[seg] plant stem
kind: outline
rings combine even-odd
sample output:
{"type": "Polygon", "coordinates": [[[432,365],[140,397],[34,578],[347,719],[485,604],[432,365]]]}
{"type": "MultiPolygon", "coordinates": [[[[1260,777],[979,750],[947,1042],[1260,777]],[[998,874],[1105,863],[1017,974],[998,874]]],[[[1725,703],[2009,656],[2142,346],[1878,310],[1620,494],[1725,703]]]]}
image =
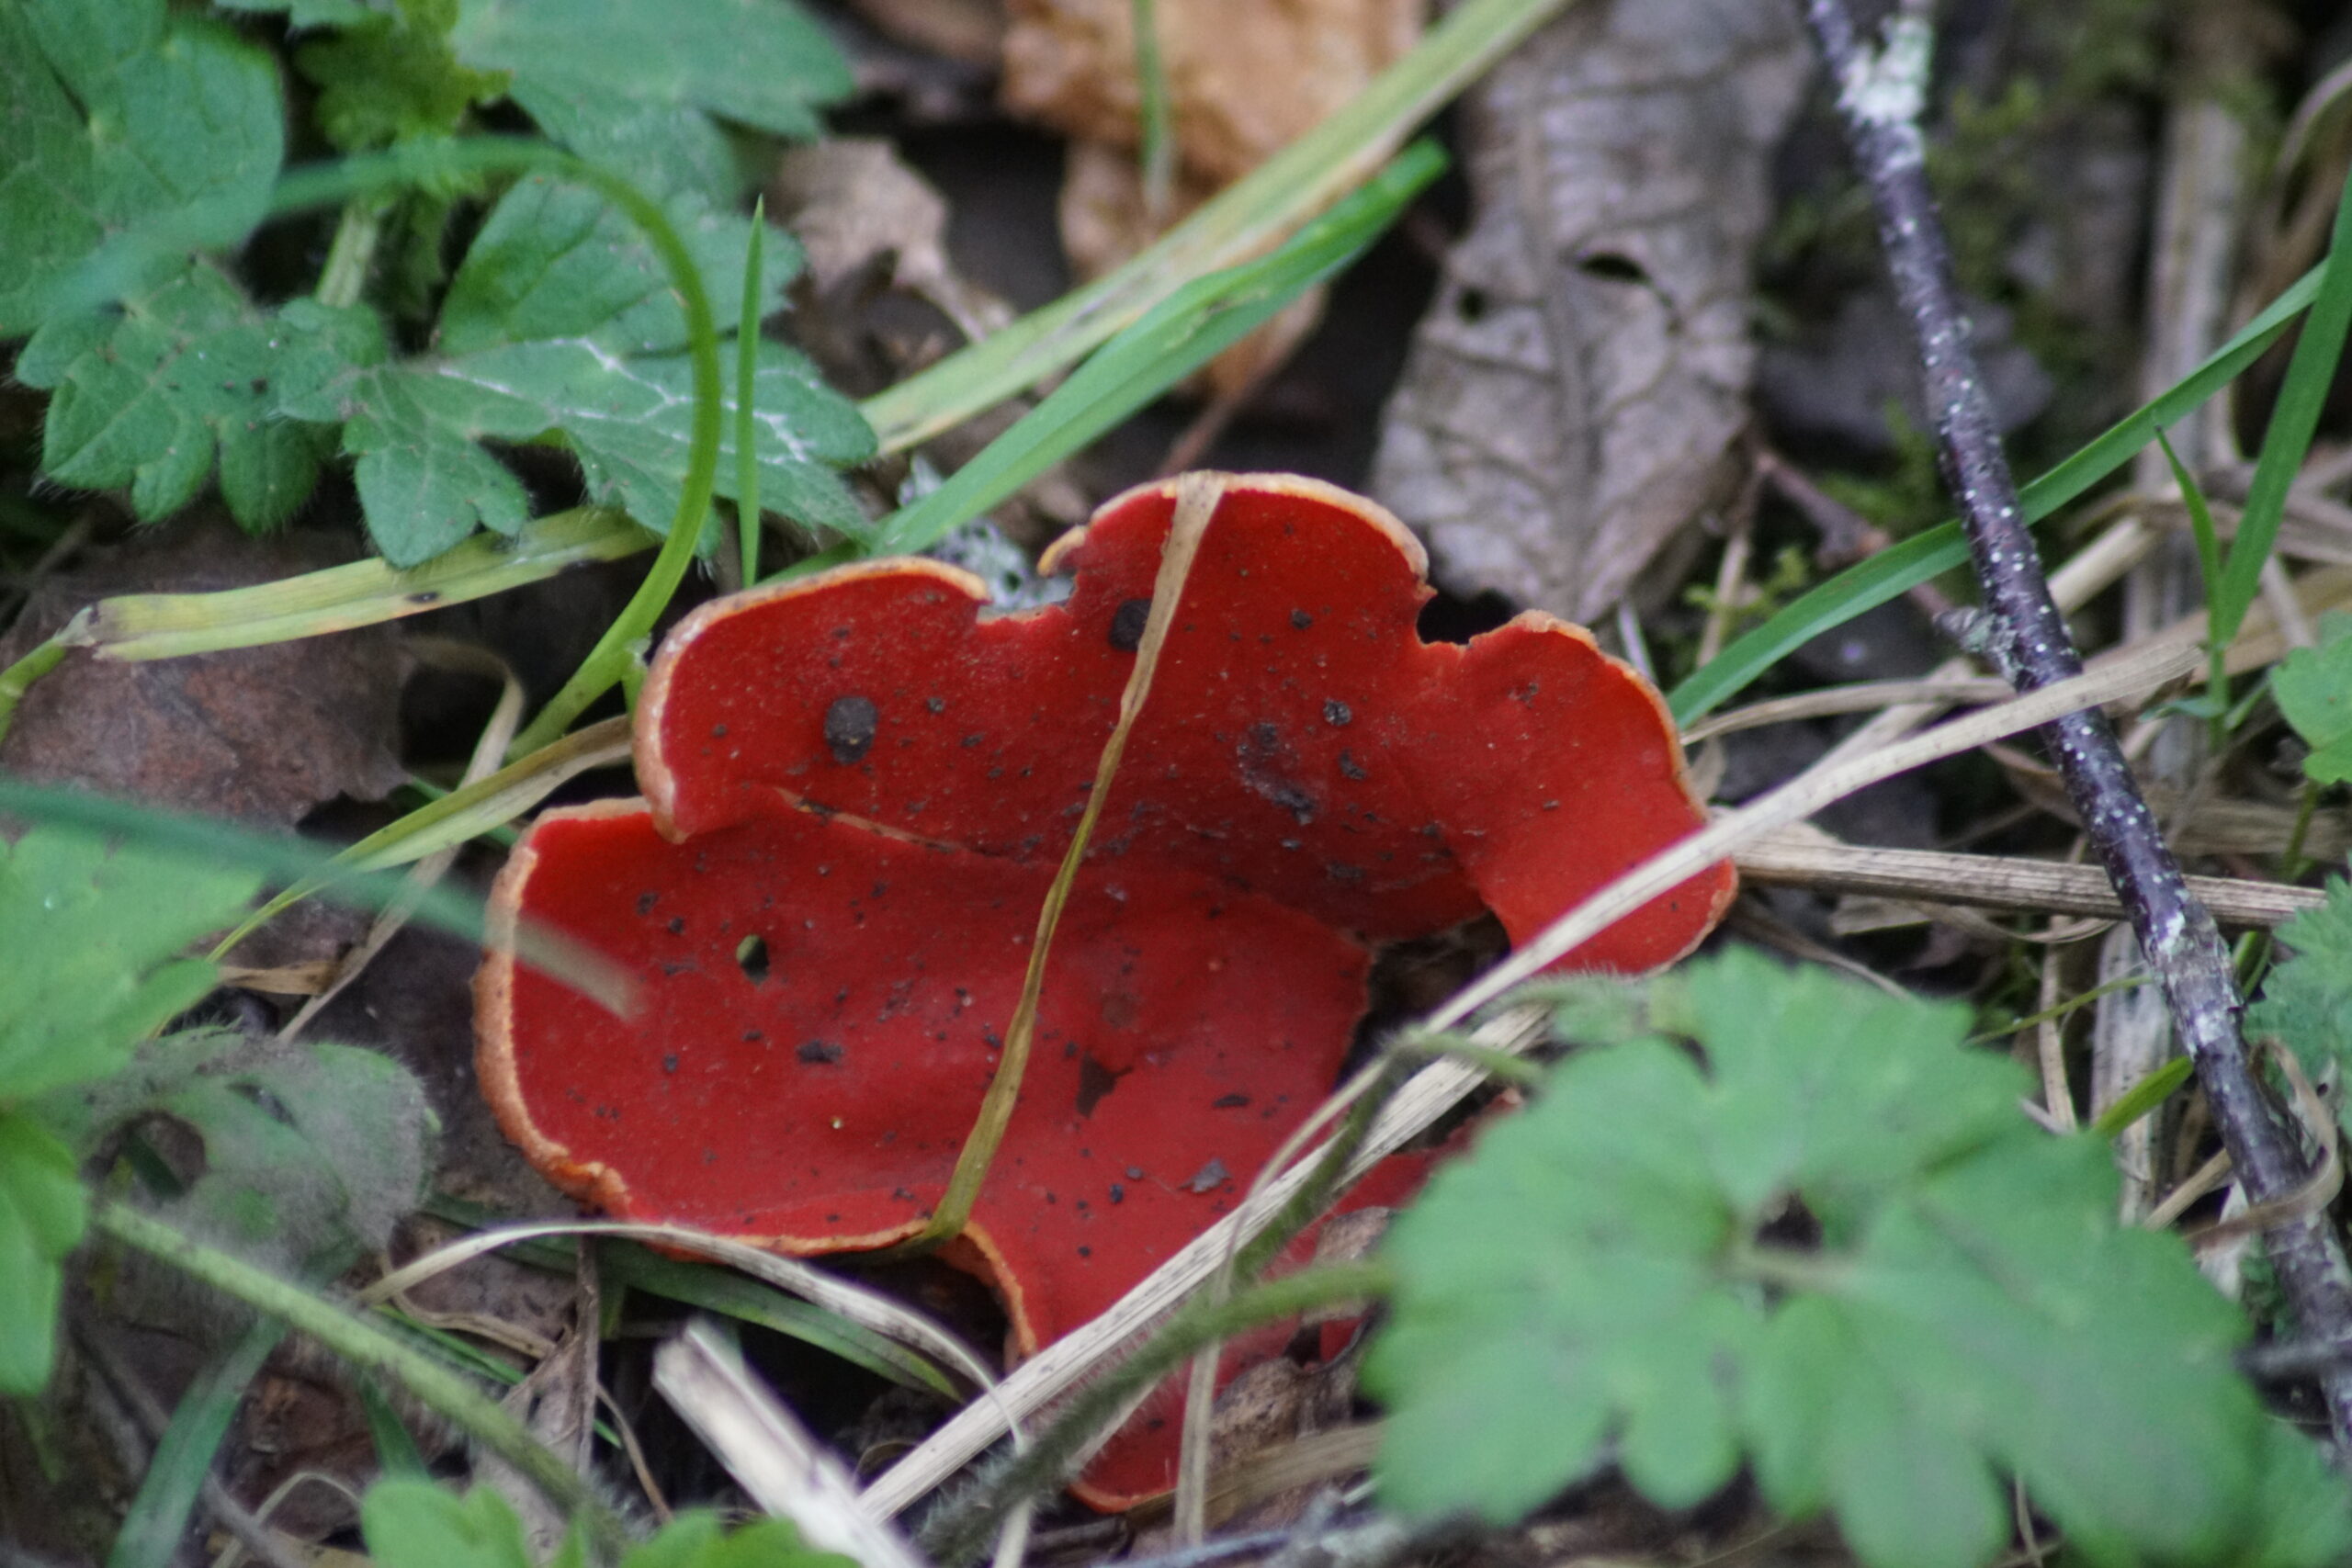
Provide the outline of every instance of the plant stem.
{"type": "MultiPolygon", "coordinates": [[[[1985,646],[2000,671],[2021,691],[2037,690],[2079,673],[2083,667],[2025,527],[1953,281],[1949,252],[1926,174],[1919,124],[1931,36],[1927,21],[1910,6],[1888,22],[1883,49],[1861,42],[1845,0],[1806,0],[1855,159],[1871,192],[1896,293],[1917,333],[1943,465],[1956,497],[1984,602],[1985,646]]],[[[2260,1204],[2302,1186],[2310,1166],[2267,1101],[2240,1035],[2242,1002],[2227,951],[2210,914],[2189,892],[2103,713],[2092,709],[2055,721],[2044,732],[2079,818],[2108,873],[2160,985],[2249,1200],[2260,1204]]],[[[2324,1213],[2299,1215],[2264,1235],[2302,1337],[2333,1339],[2352,1335],[2352,1283],[2338,1238],[2324,1213]]],[[[2334,1367],[2320,1376],[2338,1446],[2352,1445],[2352,1368],[2334,1367]]]]}
{"type": "Polygon", "coordinates": [[[34,648],[15,662],[0,670],[0,739],[4,739],[12,721],[15,708],[31,684],[56,666],[68,651],[67,646],[53,637],[34,648]]]}
{"type": "Polygon", "coordinates": [[[528,1478],[568,1517],[582,1521],[608,1557],[617,1557],[629,1537],[620,1517],[598,1500],[587,1481],[533,1437],[518,1419],[466,1380],[349,1313],[255,1266],[184,1235],[169,1225],[118,1200],[100,1206],[93,1216],[95,1228],[311,1337],[356,1367],[387,1376],[528,1478]]]}
{"type": "Polygon", "coordinates": [[[386,218],[399,198],[396,195],[375,193],[356,197],[343,207],[314,296],[320,303],[343,309],[359,302],[372,269],[386,218]]]}

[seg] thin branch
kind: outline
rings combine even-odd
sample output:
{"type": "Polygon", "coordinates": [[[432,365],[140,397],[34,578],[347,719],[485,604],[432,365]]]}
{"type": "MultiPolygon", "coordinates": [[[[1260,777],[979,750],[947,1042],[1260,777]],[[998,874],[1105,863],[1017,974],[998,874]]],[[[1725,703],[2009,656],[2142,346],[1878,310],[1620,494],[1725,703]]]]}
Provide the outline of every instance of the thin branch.
{"type": "MultiPolygon", "coordinates": [[[[1874,203],[1896,293],[1917,333],[1944,468],[1960,506],[1984,604],[1968,640],[2023,692],[2075,676],[2083,667],[2024,525],[1953,281],[1946,241],[1926,176],[1918,118],[1924,103],[1931,35],[1926,20],[1908,7],[1888,24],[1881,49],[1861,42],[1845,0],[1807,0],[1810,19],[1837,91],[1838,109],[1874,203]]],[[[2103,714],[2086,709],[2054,721],[2043,731],[2070,795],[2162,988],[2235,1168],[2256,1204],[2287,1194],[2309,1179],[2310,1164],[2274,1112],[2249,1062],[2239,1026],[2243,1005],[2227,952],[2210,912],[2190,893],[2103,714]]],[[[2303,1337],[2332,1341],[2352,1334],[2352,1284],[2338,1239],[2324,1213],[2306,1213],[2266,1234],[2266,1243],[2303,1337]]],[[[2352,1368],[2335,1366],[2319,1374],[2338,1445],[2352,1444],[2352,1368]]]]}

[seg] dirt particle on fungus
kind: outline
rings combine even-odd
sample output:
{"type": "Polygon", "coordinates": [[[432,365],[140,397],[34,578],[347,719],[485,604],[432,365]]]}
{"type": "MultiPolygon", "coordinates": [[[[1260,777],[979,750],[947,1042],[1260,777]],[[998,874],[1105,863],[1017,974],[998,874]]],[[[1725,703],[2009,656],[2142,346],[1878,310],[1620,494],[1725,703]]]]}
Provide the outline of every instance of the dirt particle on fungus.
{"type": "Polygon", "coordinates": [[[770,975],[770,960],[767,945],[763,937],[756,933],[744,937],[736,949],[735,959],[746,978],[755,987],[763,984],[770,975]]]}
{"type": "Polygon", "coordinates": [[[1205,1194],[1229,1180],[1229,1173],[1221,1159],[1213,1157],[1183,1185],[1184,1190],[1198,1194],[1205,1194]]]}
{"type": "Polygon", "coordinates": [[[926,699],[925,705],[928,712],[934,715],[944,712],[946,705],[945,700],[942,697],[934,695],[926,699]]]}
{"type": "Polygon", "coordinates": [[[1351,722],[1352,715],[1349,705],[1335,698],[1325,701],[1323,711],[1326,722],[1335,728],[1343,728],[1351,722]]]}
{"type": "Polygon", "coordinates": [[[1247,1107],[1250,1102],[1250,1098],[1248,1094],[1231,1093],[1219,1097],[1212,1101],[1212,1109],[1235,1109],[1247,1107]]]}
{"type": "Polygon", "coordinates": [[[843,1046],[820,1040],[812,1040],[798,1046],[795,1054],[797,1060],[808,1065],[831,1065],[839,1063],[845,1054],[843,1046]]]}
{"type": "Polygon", "coordinates": [[[746,1043],[763,1043],[764,1039],[763,1032],[756,1029],[745,1031],[742,1039],[746,1043]]]}
{"type": "Polygon", "coordinates": [[[1109,625],[1107,636],[1110,646],[1120,652],[1136,652],[1140,646],[1149,615],[1150,603],[1147,597],[1124,601],[1115,610],[1109,625]]]}
{"type": "Polygon", "coordinates": [[[662,1068],[665,1074],[674,1074],[678,1069],[680,1059],[676,1053],[667,1053],[662,1059],[662,1068]]]}
{"type": "Polygon", "coordinates": [[[637,914],[640,917],[650,916],[661,895],[655,891],[645,891],[638,897],[635,906],[637,914]]]}
{"type": "Polygon", "coordinates": [[[1076,1249],[1079,1257],[1082,1258],[1090,1258],[1091,1255],[1091,1249],[1090,1246],[1080,1245],[1076,1249]]]}
{"type": "Polygon", "coordinates": [[[1338,766],[1342,776],[1352,781],[1363,781],[1368,775],[1362,765],[1354,760],[1351,751],[1343,750],[1340,755],[1338,766]]]}
{"type": "Polygon", "coordinates": [[[713,724],[710,733],[713,739],[725,739],[729,733],[727,725],[723,723],[713,724]]]}
{"type": "Polygon", "coordinates": [[[1353,885],[1363,881],[1365,874],[1363,868],[1348,863],[1331,862],[1326,864],[1326,874],[1330,879],[1344,884],[1353,885]]]}
{"type": "Polygon", "coordinates": [[[1079,1066],[1079,1081],[1074,1107],[1080,1117],[1091,1117],[1096,1108],[1117,1086],[1119,1075],[1105,1066],[1090,1053],[1081,1057],[1079,1066]]]}
{"type": "Polygon", "coordinates": [[[684,917],[673,917],[667,923],[667,929],[670,933],[675,935],[684,934],[685,928],[685,921],[684,917]]]}
{"type": "Polygon", "coordinates": [[[1313,619],[1309,614],[1302,609],[1294,609],[1289,615],[1290,624],[1296,629],[1305,630],[1311,626],[1313,619]]]}
{"type": "Polygon", "coordinates": [[[823,738],[836,762],[846,765],[860,761],[871,748],[878,728],[878,709],[869,698],[857,694],[838,697],[828,706],[823,722],[823,738]]]}
{"type": "Polygon", "coordinates": [[[1114,1205],[1124,1203],[1124,1186],[1119,1183],[1111,1183],[1108,1190],[1110,1202],[1114,1205]]]}

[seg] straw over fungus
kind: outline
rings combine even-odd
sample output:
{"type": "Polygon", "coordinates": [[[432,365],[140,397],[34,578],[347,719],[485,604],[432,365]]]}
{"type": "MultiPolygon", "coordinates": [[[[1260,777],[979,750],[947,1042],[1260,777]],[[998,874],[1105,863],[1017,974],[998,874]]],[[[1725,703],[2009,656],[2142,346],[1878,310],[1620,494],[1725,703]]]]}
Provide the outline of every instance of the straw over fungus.
{"type": "MultiPolygon", "coordinates": [[[[636,762],[646,798],[546,813],[497,884],[493,929],[545,919],[644,976],[642,1008],[623,1021],[516,962],[499,940],[477,982],[481,1077],[508,1134],[557,1183],[620,1214],[680,1221],[798,1254],[878,1248],[919,1233],[972,1124],[1026,966],[1037,910],[1084,806],[1144,626],[1174,490],[1163,483],[1118,497],[1047,558],[1076,579],[1065,604],[983,620],[983,588],[967,573],[920,558],[867,563],[711,603],[680,625],[656,660],[638,710],[636,762]]],[[[1490,909],[1518,940],[1701,821],[1657,693],[1578,629],[1532,613],[1464,646],[1421,642],[1422,550],[1384,511],[1327,485],[1283,475],[1231,479],[1182,592],[1159,671],[1058,929],[1020,1102],[964,1235],[946,1254],[999,1291],[1023,1355],[1096,1314],[1231,1205],[1254,1171],[1331,1087],[1366,1004],[1367,943],[1438,931],[1490,909]]],[[[1672,962],[1709,931],[1734,891],[1727,863],[1692,879],[1572,953],[1563,967],[1634,972],[1672,962]]],[[[1176,1427],[1165,1407],[1141,1416],[1090,1466],[1081,1495],[1116,1507],[1171,1484],[1176,1427]]]]}

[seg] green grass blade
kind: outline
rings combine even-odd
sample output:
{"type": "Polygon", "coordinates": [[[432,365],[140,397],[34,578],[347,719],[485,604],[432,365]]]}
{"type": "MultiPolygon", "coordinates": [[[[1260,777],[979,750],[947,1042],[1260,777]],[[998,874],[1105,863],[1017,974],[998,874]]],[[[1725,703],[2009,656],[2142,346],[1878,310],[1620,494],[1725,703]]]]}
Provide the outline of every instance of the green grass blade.
{"type": "Polygon", "coordinates": [[[497,593],[590,563],[619,559],[651,547],[657,541],[624,513],[608,508],[582,507],[537,518],[512,540],[479,536],[412,570],[394,569],[377,558],[243,588],[202,592],[121,595],[101,600],[76,614],[58,639],[63,646],[93,649],[102,660],[135,660],[167,658],[286,641],[373,625],[497,593]]]}
{"type": "Polygon", "coordinates": [[[1207,203],[1135,258],[1092,284],[975,344],[870,400],[862,408],[885,454],[920,443],[1023,390],[1106,341],[1184,282],[1269,250],[1385,163],[1414,128],[1474,81],[1561,7],[1564,0],[1464,0],[1433,27],[1416,48],[1310,131],[1207,203]]]}
{"type": "Polygon", "coordinates": [[[2348,177],[2335,214],[2329,254],[2321,265],[2318,292],[2307,314],[2266,432],[2246,500],[2220,583],[2212,592],[2212,637],[2217,646],[2227,647],[2259,589],[2261,572],[2282,521],[2289,491],[2302,464],[2342,357],[2347,329],[2352,327],[2352,177],[2348,177]]]}
{"type": "MultiPolygon", "coordinates": [[[[2157,432],[2154,438],[2180,491],[2189,518],[2207,594],[2209,614],[2220,621],[2214,601],[2222,581],[2223,565],[2219,533],[2207,497],[2162,430],[2157,432]]],[[[2221,640],[2208,637],[2217,649],[2224,645],[2221,640]]]]}
{"type": "Polygon", "coordinates": [[[757,581],[761,517],[754,400],[760,333],[760,293],[763,262],[764,195],[755,200],[738,321],[735,440],[738,456],[737,506],[741,581],[747,585],[757,581]]]}
{"type": "Polygon", "coordinates": [[[429,1479],[430,1468],[407,1427],[373,1377],[363,1373],[355,1381],[362,1413],[376,1453],[379,1470],[385,1476],[429,1479]]]}
{"type": "MultiPolygon", "coordinates": [[[[296,839],[274,837],[216,820],[182,815],[73,789],[46,787],[0,778],[0,813],[64,825],[206,860],[247,865],[291,882],[334,868],[334,857],[319,847],[296,839]]],[[[618,1013],[633,1005],[634,979],[608,959],[541,923],[518,932],[518,949],[531,964],[618,1013]]],[[[419,897],[397,873],[377,872],[336,879],[325,892],[337,901],[375,911],[414,898],[414,919],[479,943],[485,934],[481,910],[476,900],[439,886],[419,897]]]]}
{"type": "Polygon", "coordinates": [[[109,1551],[107,1568],[171,1568],[221,1443],[248,1389],[286,1332],[284,1324],[266,1318],[253,1324],[236,1342],[215,1355],[198,1374],[176,1405],[109,1551]]]}
{"type": "MultiPolygon", "coordinates": [[[[1736,640],[1668,694],[1667,705],[1678,724],[1687,726],[1737,694],[1795,648],[1968,559],[1966,545],[1958,523],[1950,521],[1918,535],[1817,586],[1736,640]]],[[[2157,433],[2181,419],[2253,363],[2316,298],[2322,272],[2316,267],[2301,278],[2187,378],[2123,419],[2022,490],[2018,500],[2029,524],[2044,519],[2130,461],[2157,433]]]]}
{"type": "Polygon", "coordinates": [[[627,761],[629,742],[628,720],[617,718],[585,727],[475,783],[447,793],[334,853],[327,862],[272,897],[222,938],[210,955],[217,962],[250,934],[295,904],[334,886],[343,877],[407,866],[434,853],[485,835],[517,818],[581,772],[627,761]]]}
{"type": "Polygon", "coordinates": [[[2092,1131],[2099,1137],[2112,1139],[2149,1113],[2188,1081],[2194,1070],[2194,1063],[2186,1055],[2172,1058],[2137,1081],[2095,1121],[2092,1131]]]}
{"type": "Polygon", "coordinates": [[[666,1258],[637,1244],[606,1242],[597,1253],[605,1280],[785,1335],[858,1366],[893,1383],[955,1400],[961,1396],[950,1379],[922,1356],[868,1328],[760,1281],[714,1266],[666,1258]]]}
{"type": "Polygon", "coordinates": [[[1043,401],[938,488],[884,521],[866,547],[874,555],[913,553],[928,547],[951,529],[1009,496],[1054,462],[1078,450],[1279,311],[1300,293],[1350,264],[1444,167],[1444,157],[1433,142],[1417,142],[1361,188],[1270,255],[1197,279],[1171,295],[1099,351],[1043,401]]]}
{"type": "Polygon", "coordinates": [[[1135,60],[1140,96],[1140,172],[1147,220],[1157,227],[1167,210],[1173,186],[1177,157],[1172,106],[1159,37],[1156,0],[1129,0],[1135,60]]]}

